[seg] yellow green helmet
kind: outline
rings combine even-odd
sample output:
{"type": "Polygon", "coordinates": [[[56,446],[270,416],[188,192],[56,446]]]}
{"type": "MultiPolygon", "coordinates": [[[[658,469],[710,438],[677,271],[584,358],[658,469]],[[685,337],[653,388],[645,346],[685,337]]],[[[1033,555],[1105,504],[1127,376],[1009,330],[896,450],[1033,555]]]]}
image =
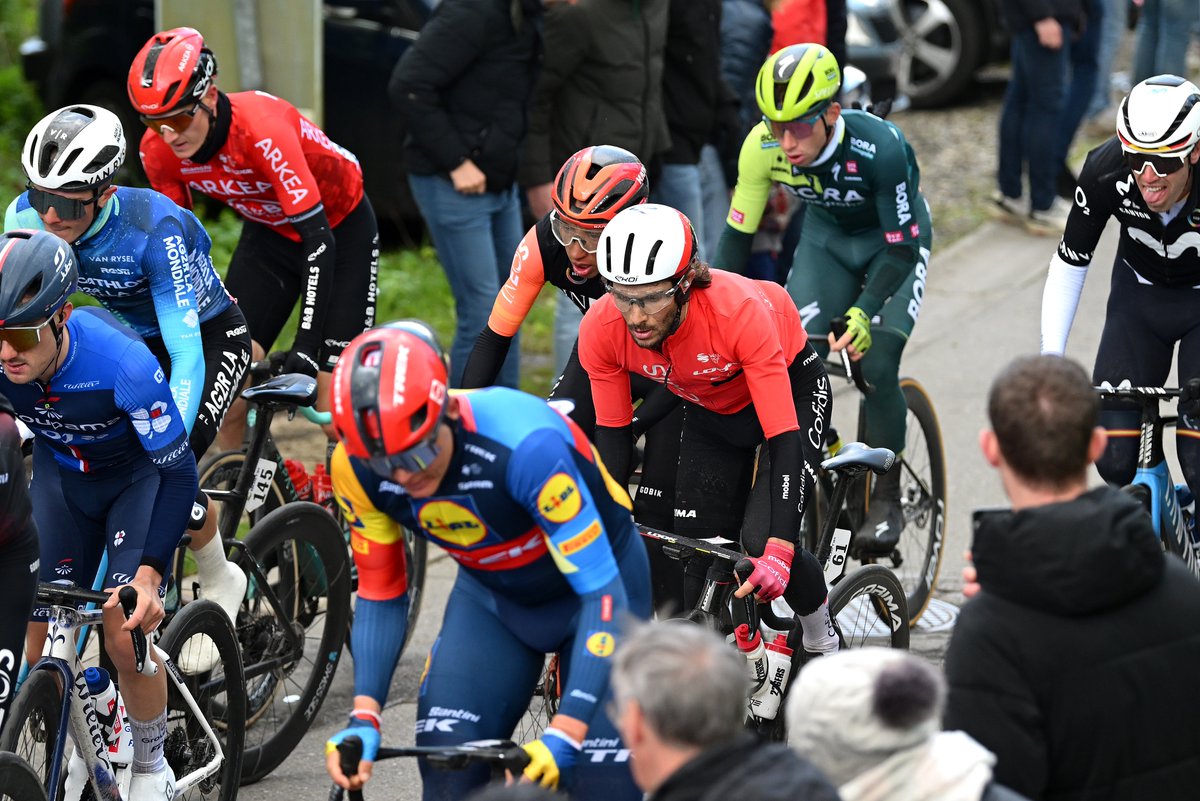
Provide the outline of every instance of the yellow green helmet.
{"type": "Polygon", "coordinates": [[[763,65],[758,74],[755,87],[758,106],[767,119],[776,122],[786,122],[820,113],[834,100],[840,87],[841,71],[835,58],[828,49],[818,44],[806,43],[788,46],[771,55],[763,65]]]}

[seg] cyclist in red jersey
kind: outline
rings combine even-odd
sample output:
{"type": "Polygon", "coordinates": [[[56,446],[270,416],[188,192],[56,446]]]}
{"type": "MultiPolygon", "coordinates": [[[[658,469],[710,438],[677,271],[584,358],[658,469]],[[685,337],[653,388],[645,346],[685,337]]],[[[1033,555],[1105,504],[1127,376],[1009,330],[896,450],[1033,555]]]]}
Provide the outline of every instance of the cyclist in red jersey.
{"type": "MultiPolygon", "coordinates": [[[[333,141],[287,101],[257,90],[226,95],[216,87],[217,63],[198,30],[178,27],[154,35],[135,58],[128,75],[128,95],[147,127],[140,145],[141,160],[152,186],[183,207],[191,208],[195,191],[220,200],[246,219],[224,283],[246,316],[257,360],[271,347],[299,298],[300,314],[295,339],[283,369],[318,377],[318,408],[328,409],[329,376],[347,341],[373,325],[379,244],[376,218],[364,192],[360,165],[354,155],[333,141]]],[[[222,440],[240,440],[240,431],[224,431],[222,440]]]]}
{"type": "MultiPolygon", "coordinates": [[[[740,598],[753,591],[763,601],[784,595],[802,621],[804,649],[811,653],[829,653],[839,646],[830,618],[824,576],[815,558],[798,544],[800,522],[815,480],[810,465],[818,459],[833,403],[824,364],[810,345],[794,303],[783,287],[710,268],[698,259],[695,233],[685,215],[669,207],[649,203],[622,211],[604,228],[597,257],[608,294],[590,307],[580,328],[579,356],[591,379],[597,422],[595,443],[613,475],[622,475],[632,450],[629,373],[643,374],[662,382],[682,400],[684,414],[675,496],[676,534],[741,540],[756,568],[736,593],[740,598]],[[765,439],[766,447],[760,455],[755,479],[755,456],[765,439]]],[[[704,575],[689,564],[689,575],[704,575]]]]}

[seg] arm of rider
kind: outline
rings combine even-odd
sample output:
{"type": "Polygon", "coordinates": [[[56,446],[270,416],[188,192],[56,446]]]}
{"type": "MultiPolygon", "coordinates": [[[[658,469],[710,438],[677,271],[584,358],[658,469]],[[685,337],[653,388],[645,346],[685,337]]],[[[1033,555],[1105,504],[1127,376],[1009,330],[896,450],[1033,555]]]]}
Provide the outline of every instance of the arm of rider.
{"type": "Polygon", "coordinates": [[[301,309],[293,345],[283,366],[283,373],[294,372],[316,377],[319,371],[318,357],[323,338],[326,316],[333,288],[336,263],[336,242],[322,205],[318,204],[315,208],[289,220],[301,237],[302,250],[306,255],[307,272],[306,289],[301,292],[301,309]]]}
{"type": "Polygon", "coordinates": [[[470,158],[466,158],[461,164],[449,173],[454,189],[458,192],[464,194],[483,194],[486,190],[486,175],[470,158]]]}
{"type": "Polygon", "coordinates": [[[750,576],[734,593],[734,597],[742,598],[754,591],[761,601],[769,601],[782,595],[788,584],[795,547],[793,543],[774,537],[769,537],[761,556],[749,558],[755,567],[750,576]]]}
{"type": "MultiPolygon", "coordinates": [[[[154,568],[148,565],[140,565],[129,585],[137,591],[137,600],[135,611],[121,627],[123,631],[132,631],[136,628],[140,628],[147,635],[153,632],[161,622],[165,615],[164,607],[157,591],[162,582],[162,575],[154,568]]],[[[118,586],[111,593],[103,608],[108,609],[117,607],[119,603],[118,586]]]]}
{"type": "Polygon", "coordinates": [[[371,696],[356,695],[354,699],[354,707],[346,727],[332,736],[326,743],[325,747],[327,771],[334,783],[343,789],[354,790],[361,790],[371,776],[381,742],[382,706],[371,696]],[[336,747],[348,736],[358,736],[363,744],[363,751],[356,775],[346,776],[342,771],[339,752],[336,747]]]}
{"type": "Polygon", "coordinates": [[[588,728],[584,722],[569,716],[556,714],[539,739],[522,746],[530,758],[530,762],[524,770],[521,781],[537,783],[546,788],[556,788],[563,773],[576,763],[588,728]]]}
{"type": "Polygon", "coordinates": [[[872,343],[870,328],[870,318],[861,308],[851,307],[845,314],[846,331],[841,338],[835,338],[832,331],[828,336],[831,351],[837,352],[848,348],[852,360],[856,361],[862,358],[870,347],[872,343]]]}

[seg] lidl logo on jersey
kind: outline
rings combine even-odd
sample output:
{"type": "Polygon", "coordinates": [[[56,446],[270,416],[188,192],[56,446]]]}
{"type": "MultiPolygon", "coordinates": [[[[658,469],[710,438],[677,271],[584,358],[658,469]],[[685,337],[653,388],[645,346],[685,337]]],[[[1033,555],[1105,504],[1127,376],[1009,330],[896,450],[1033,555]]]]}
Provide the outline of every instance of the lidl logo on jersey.
{"type": "Polygon", "coordinates": [[[156,434],[160,434],[167,430],[171,422],[171,417],[167,412],[167,404],[163,401],[157,401],[148,409],[143,408],[135,410],[130,416],[136,432],[142,436],[152,437],[156,434]]]}
{"type": "Polygon", "coordinates": [[[582,508],[582,501],[580,491],[574,480],[564,472],[558,472],[551,476],[540,490],[537,500],[539,510],[546,519],[555,523],[564,523],[574,518],[582,508]]]}
{"type": "Polygon", "coordinates": [[[612,635],[607,632],[595,632],[588,635],[586,642],[586,647],[589,653],[601,658],[607,658],[612,654],[615,648],[615,641],[612,635]]]}
{"type": "Polygon", "coordinates": [[[469,509],[453,501],[437,500],[425,503],[419,510],[418,517],[420,524],[431,536],[459,546],[472,546],[485,538],[487,531],[481,520],[469,509]]]}

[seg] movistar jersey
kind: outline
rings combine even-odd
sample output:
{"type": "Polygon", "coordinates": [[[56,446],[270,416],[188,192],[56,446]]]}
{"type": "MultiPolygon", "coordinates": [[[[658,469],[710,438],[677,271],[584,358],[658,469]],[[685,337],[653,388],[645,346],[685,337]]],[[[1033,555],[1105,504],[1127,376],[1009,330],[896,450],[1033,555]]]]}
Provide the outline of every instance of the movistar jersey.
{"type": "MultiPolygon", "coordinates": [[[[206,372],[199,324],[220,315],[232,302],[210,258],[211,239],[196,216],[159,193],[148,189],[120,187],[79,242],[73,244],[80,268],[79,289],[92,296],[143,337],[161,337],[171,358],[170,387],[188,431],[192,429],[206,372]]],[[[25,228],[45,229],[24,192],[7,207],[4,229],[25,228]]]]}
{"type": "MultiPolygon", "coordinates": [[[[109,312],[89,306],[75,310],[65,325],[69,335],[66,358],[49,382],[12,383],[0,372],[0,392],[7,396],[19,417],[52,452],[56,465],[63,471],[110,476],[133,471],[148,460],[158,469],[162,483],[149,527],[156,543],[147,545],[147,554],[166,565],[184,527],[196,493],[196,469],[185,430],[160,365],[136,334],[119,323],[109,312]]],[[[52,335],[44,328],[42,336],[52,335]]]]}
{"type": "Polygon", "coordinates": [[[879,229],[885,241],[891,245],[912,243],[915,261],[920,225],[913,211],[915,204],[924,202],[919,191],[919,171],[913,150],[898,127],[865,111],[843,110],[836,125],[833,151],[818,164],[800,167],[790,163],[766,123],[758,123],[745,138],[739,155],[738,177],[727,219],[729,226],[748,235],[757,231],[772,183],[777,183],[809,206],[809,212],[828,220],[850,234],[879,229]]]}
{"type": "Polygon", "coordinates": [[[537,398],[511,389],[497,387],[456,395],[462,416],[454,425],[455,449],[443,482],[430,498],[412,498],[400,485],[380,477],[338,445],[332,461],[333,488],[351,526],[351,542],[360,576],[358,595],[371,600],[384,600],[403,593],[405,568],[397,521],[443,548],[474,581],[507,602],[529,608],[578,597],[579,631],[572,654],[570,675],[560,711],[588,722],[607,685],[609,654],[628,606],[619,566],[627,554],[645,555],[630,512],[631,504],[625,489],[608,475],[590,443],[574,423],[537,398]]]}

